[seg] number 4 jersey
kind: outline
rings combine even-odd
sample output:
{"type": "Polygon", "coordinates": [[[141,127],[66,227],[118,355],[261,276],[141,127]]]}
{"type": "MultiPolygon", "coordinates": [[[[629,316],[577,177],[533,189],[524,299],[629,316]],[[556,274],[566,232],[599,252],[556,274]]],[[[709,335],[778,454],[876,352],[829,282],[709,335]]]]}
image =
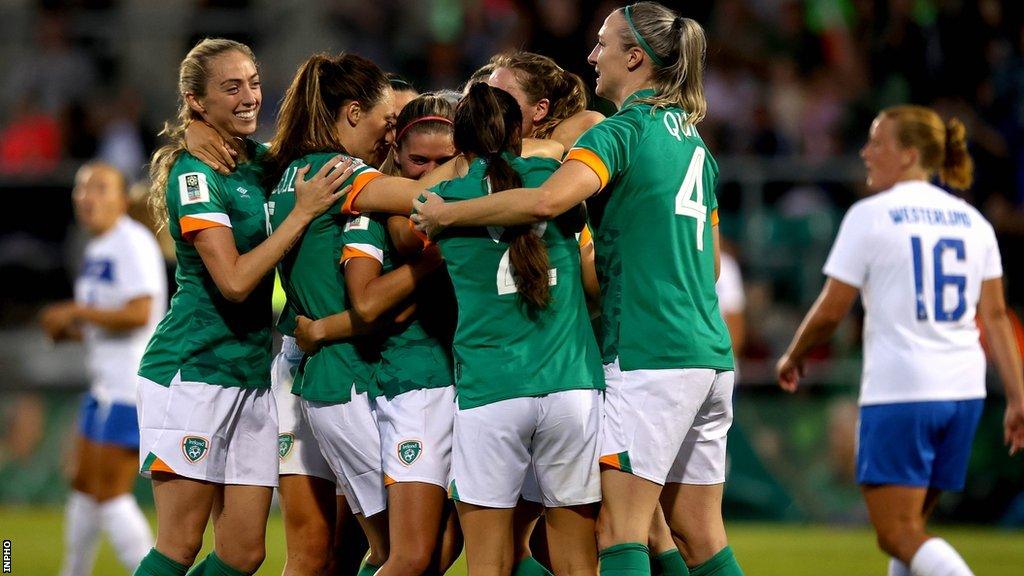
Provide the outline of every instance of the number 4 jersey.
{"type": "Polygon", "coordinates": [[[855,203],[846,214],[823,271],[828,276],[860,289],[866,313],[864,332],[864,363],[860,401],[861,405],[889,403],[980,398],[985,396],[985,362],[974,317],[983,281],[1003,276],[1000,256],[993,228],[976,209],[945,191],[923,181],[903,182],[886,191],[855,203]]]}
{"type": "Polygon", "coordinates": [[[677,108],[653,108],[636,100],[654,95],[652,90],[642,90],[627,98],[619,112],[584,133],[566,158],[583,162],[599,176],[607,202],[595,230],[596,263],[603,294],[602,345],[603,362],[609,363],[618,358],[621,370],[703,368],[733,370],[730,336],[720,315],[715,287],[713,228],[717,223],[717,202],[714,190],[719,169],[694,127],[685,124],[685,114],[677,108]]]}

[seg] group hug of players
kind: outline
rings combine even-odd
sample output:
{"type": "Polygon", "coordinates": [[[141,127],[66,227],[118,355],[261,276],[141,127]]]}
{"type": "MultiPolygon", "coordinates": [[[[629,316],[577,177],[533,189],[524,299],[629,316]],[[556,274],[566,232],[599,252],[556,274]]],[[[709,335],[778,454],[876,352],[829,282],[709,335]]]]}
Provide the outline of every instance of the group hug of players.
{"type": "MultiPolygon", "coordinates": [[[[730,338],[718,309],[717,165],[695,129],[708,109],[703,90],[705,35],[699,24],[653,2],[641,2],[609,13],[588,60],[597,73],[596,93],[617,105],[609,119],[587,109],[583,82],[544,56],[521,52],[497,56],[458,93],[416,94],[357,54],[313,55],[300,66],[286,93],[268,146],[252,141],[261,104],[259,71],[251,49],[234,41],[207,38],[193,47],[179,66],[179,118],[165,129],[170,142],[151,160],[151,207],[166,220],[177,254],[176,293],[142,356],[138,372],[139,457],[143,475],[152,478],[158,521],[156,543],[136,567],[135,575],[254,574],[264,559],[266,522],[275,485],[280,491],[287,541],[286,574],[443,574],[465,548],[469,574],[743,574],[726,540],[721,510],[735,373],[730,338]],[[273,327],[270,303],[275,269],[287,296],[285,311],[273,327]],[[541,518],[547,548],[543,564],[531,555],[530,537],[541,518]],[[196,563],[206,525],[213,519],[215,550],[196,563]],[[272,330],[285,335],[280,354],[272,359],[272,330]]],[[[887,190],[914,169],[915,183],[969,211],[986,251],[984,280],[1001,277],[998,249],[983,217],[927,181],[949,168],[947,126],[926,108],[906,107],[882,112],[873,128],[891,149],[879,154],[900,177],[883,185],[868,159],[869,186],[887,190]],[[902,137],[903,124],[932,124],[922,141],[902,137]],[[934,139],[940,154],[920,153],[934,139]]],[[[972,321],[982,275],[963,273],[965,285],[945,280],[959,271],[942,267],[945,248],[964,253],[964,241],[935,245],[936,265],[923,267],[917,241],[918,301],[929,291],[943,313],[943,281],[961,287],[957,321],[972,321]]],[[[916,545],[888,548],[894,568],[935,575],[918,557],[928,547],[947,569],[954,550],[938,538],[922,537],[916,545]]],[[[808,346],[828,336],[835,323],[809,329],[823,296],[780,365],[780,382],[793,389],[808,346]]],[[[1019,355],[1006,354],[1009,399],[1008,420],[1022,418],[1019,355]]],[[[903,486],[906,465],[872,455],[884,472],[860,479],[864,485],[903,486]]],[[[967,450],[981,408],[972,383],[964,410],[967,450]]],[[[965,461],[937,486],[926,473],[921,493],[963,484],[965,461]]],[[[1016,420],[1006,429],[1015,449],[1024,443],[1024,424],[1016,420]]],[[[848,266],[829,280],[860,288],[848,266]]],[[[920,505],[920,526],[896,530],[920,537],[930,506],[920,505]]],[[[1002,347],[1001,323],[995,318],[993,343],[1002,347]]],[[[975,337],[957,341],[974,357],[975,337]]],[[[835,251],[825,272],[841,269],[835,251]]],[[[844,315],[853,297],[832,306],[844,315]]]]}

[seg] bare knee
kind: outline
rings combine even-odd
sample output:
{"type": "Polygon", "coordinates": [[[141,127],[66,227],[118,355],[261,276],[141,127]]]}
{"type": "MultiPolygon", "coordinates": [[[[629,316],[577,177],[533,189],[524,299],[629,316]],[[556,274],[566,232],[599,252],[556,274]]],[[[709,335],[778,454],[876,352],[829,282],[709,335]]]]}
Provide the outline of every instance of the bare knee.
{"type": "Polygon", "coordinates": [[[244,572],[255,572],[262,564],[265,559],[265,547],[262,543],[246,545],[236,544],[224,550],[217,550],[217,554],[223,562],[232,568],[244,572]]]}
{"type": "Polygon", "coordinates": [[[919,545],[926,537],[922,529],[910,522],[901,522],[899,523],[892,523],[886,526],[876,528],[876,535],[879,548],[888,555],[906,562],[911,558],[919,545]]]}
{"type": "Polygon", "coordinates": [[[290,567],[298,568],[303,573],[323,573],[329,565],[333,556],[332,535],[322,526],[312,522],[295,528],[289,526],[287,537],[287,543],[288,563],[290,567]]]}
{"type": "Polygon", "coordinates": [[[430,569],[433,559],[433,550],[422,546],[403,546],[404,547],[393,549],[387,560],[388,566],[393,566],[396,574],[413,576],[426,573],[430,569]]]}

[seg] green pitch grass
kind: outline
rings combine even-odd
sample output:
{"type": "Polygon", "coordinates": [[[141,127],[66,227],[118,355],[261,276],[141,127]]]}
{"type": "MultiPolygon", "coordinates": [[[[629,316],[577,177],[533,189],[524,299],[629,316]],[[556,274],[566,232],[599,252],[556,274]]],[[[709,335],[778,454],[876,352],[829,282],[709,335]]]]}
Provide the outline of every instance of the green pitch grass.
{"type": "MultiPolygon", "coordinates": [[[[731,543],[748,576],[791,576],[812,575],[847,576],[882,575],[886,573],[886,558],[875,547],[873,534],[866,528],[832,528],[820,525],[808,526],[797,525],[732,523],[729,527],[731,543]]],[[[52,508],[0,508],[0,539],[11,541],[12,574],[26,576],[49,576],[57,573],[62,555],[62,510],[52,508]]],[[[978,576],[1019,574],[1024,562],[1024,532],[989,528],[940,526],[934,531],[949,541],[958,549],[978,576]]],[[[258,574],[262,576],[278,576],[281,572],[285,558],[283,526],[279,515],[275,514],[269,519],[267,559],[258,574]]],[[[120,565],[108,544],[103,542],[93,574],[105,576],[120,576],[128,574],[120,565]]],[[[466,568],[461,561],[448,574],[463,576],[466,568]]],[[[207,546],[213,541],[208,532],[207,546]]]]}

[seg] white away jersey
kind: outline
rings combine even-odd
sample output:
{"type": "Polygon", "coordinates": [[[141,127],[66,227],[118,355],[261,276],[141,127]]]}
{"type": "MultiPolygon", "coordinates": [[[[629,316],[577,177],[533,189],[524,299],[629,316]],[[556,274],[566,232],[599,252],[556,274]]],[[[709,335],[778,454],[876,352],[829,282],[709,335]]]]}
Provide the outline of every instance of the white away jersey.
{"type": "Polygon", "coordinates": [[[167,288],[163,258],[153,234],[141,224],[123,215],[111,230],[90,240],[86,247],[83,265],[75,284],[75,299],[78,304],[103,309],[120,309],[130,300],[147,295],[153,297],[149,321],[146,326],[128,331],[109,331],[87,322],[83,328],[92,394],[101,401],[135,404],[137,372],[142,355],[157,324],[166,312],[167,288]]]}
{"type": "Polygon", "coordinates": [[[969,399],[985,397],[985,361],[974,316],[983,281],[1003,276],[1000,256],[993,228],[974,207],[939,188],[922,181],[902,183],[853,205],[844,219],[824,269],[824,274],[860,289],[866,313],[864,332],[864,363],[860,401],[862,405],[902,402],[969,399]]]}

